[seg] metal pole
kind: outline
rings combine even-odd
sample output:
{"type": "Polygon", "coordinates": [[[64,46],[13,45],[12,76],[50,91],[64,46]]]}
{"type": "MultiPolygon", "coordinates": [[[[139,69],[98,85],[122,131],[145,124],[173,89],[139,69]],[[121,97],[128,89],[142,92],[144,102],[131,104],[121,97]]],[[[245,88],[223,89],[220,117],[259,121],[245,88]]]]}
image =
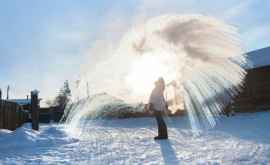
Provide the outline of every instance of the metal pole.
{"type": "Polygon", "coordinates": [[[7,95],[6,100],[9,100],[9,96],[10,86],[8,84],[7,89],[7,95]]]}

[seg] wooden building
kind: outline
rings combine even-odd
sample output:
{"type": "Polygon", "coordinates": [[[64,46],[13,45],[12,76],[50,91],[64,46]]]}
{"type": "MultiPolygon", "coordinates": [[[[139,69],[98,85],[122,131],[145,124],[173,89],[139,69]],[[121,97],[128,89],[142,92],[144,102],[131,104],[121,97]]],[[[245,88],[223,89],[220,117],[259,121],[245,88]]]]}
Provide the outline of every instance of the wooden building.
{"type": "Polygon", "coordinates": [[[246,67],[248,72],[248,73],[245,80],[245,85],[244,90],[240,93],[238,97],[235,98],[230,108],[237,112],[254,112],[259,111],[270,110],[270,47],[269,47],[261,49],[257,50],[248,53],[248,59],[251,63],[251,65],[246,67]]]}

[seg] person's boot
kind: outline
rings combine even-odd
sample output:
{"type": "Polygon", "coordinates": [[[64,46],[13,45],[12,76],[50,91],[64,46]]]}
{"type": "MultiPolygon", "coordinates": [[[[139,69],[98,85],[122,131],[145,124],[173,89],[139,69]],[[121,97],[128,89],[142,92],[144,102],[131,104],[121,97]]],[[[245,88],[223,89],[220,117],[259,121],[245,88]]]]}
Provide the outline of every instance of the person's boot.
{"type": "Polygon", "coordinates": [[[158,136],[154,137],[154,140],[161,140],[168,139],[168,136],[158,136]]]}
{"type": "Polygon", "coordinates": [[[160,140],[162,138],[160,136],[156,136],[155,138],[154,136],[154,140],[160,140]]]}

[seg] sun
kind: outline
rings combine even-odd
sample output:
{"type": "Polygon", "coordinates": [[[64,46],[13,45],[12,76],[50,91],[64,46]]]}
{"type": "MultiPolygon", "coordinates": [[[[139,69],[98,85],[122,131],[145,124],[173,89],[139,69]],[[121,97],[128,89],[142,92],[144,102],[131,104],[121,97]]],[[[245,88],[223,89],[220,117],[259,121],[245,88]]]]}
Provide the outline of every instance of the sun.
{"type": "Polygon", "coordinates": [[[135,60],[134,61],[130,67],[130,70],[126,78],[126,82],[133,96],[137,97],[135,98],[140,98],[143,102],[147,102],[150,93],[154,86],[154,82],[160,77],[162,77],[168,82],[174,79],[173,72],[175,71],[171,71],[171,66],[167,63],[166,59],[162,56],[150,53],[147,53],[142,56],[140,56],[135,60]]]}

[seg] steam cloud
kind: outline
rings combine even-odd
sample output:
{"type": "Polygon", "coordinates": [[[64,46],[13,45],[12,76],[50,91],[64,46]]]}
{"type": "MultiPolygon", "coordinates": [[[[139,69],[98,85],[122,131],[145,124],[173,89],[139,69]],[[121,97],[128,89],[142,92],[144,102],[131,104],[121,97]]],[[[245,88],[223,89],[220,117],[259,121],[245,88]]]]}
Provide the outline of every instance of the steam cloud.
{"type": "MultiPolygon", "coordinates": [[[[198,15],[165,15],[151,19],[146,22],[135,25],[124,35],[117,46],[112,40],[111,46],[105,45],[97,51],[106,52],[107,56],[93,68],[82,76],[82,82],[88,81],[91,85],[92,93],[106,92],[129,103],[138,102],[143,102],[147,103],[149,95],[153,87],[154,81],[162,75],[167,83],[173,82],[174,86],[168,86],[166,93],[166,98],[172,102],[171,109],[185,108],[188,112],[192,128],[199,129],[203,123],[207,126],[214,126],[216,123],[216,118],[240,90],[246,73],[242,66],[247,62],[235,27],[226,24],[214,18],[198,15]]],[[[101,108],[81,108],[75,116],[77,122],[79,114],[87,114],[87,110],[92,112],[101,108]]],[[[90,103],[85,105],[91,106],[90,103]]]]}

